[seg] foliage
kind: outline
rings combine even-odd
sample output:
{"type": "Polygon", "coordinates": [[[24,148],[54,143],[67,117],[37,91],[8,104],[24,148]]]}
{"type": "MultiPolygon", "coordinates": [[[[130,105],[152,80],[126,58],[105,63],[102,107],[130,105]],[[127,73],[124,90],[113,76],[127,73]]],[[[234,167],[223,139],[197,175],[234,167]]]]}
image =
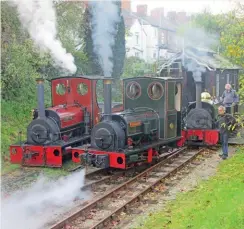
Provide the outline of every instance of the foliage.
{"type": "Polygon", "coordinates": [[[3,51],[4,53],[5,60],[2,64],[2,98],[7,100],[16,99],[32,99],[35,88],[35,83],[34,79],[41,76],[40,75],[39,71],[42,66],[45,66],[48,62],[48,58],[44,57],[41,58],[37,52],[33,49],[32,40],[26,39],[22,44],[18,44],[15,40],[11,45],[6,45],[3,51]]]}
{"type": "Polygon", "coordinates": [[[118,25],[118,30],[115,39],[115,45],[113,48],[113,68],[112,77],[118,79],[119,79],[123,72],[124,63],[126,50],[125,49],[125,26],[123,16],[119,17],[121,18],[120,22],[118,25]]]}
{"type": "MultiPolygon", "coordinates": [[[[205,12],[198,14],[194,17],[194,23],[199,26],[204,28],[208,32],[218,34],[220,39],[220,45],[219,49],[220,53],[229,59],[235,64],[240,65],[238,66],[244,67],[244,9],[244,5],[241,3],[237,3],[234,10],[226,14],[213,15],[209,12],[205,12]]],[[[239,91],[240,101],[244,103],[244,74],[242,70],[239,75],[239,80],[240,86],[239,91]]]]}
{"type": "Polygon", "coordinates": [[[92,17],[89,6],[87,7],[84,14],[85,26],[85,33],[84,31],[85,37],[84,36],[85,45],[84,50],[87,56],[88,60],[88,64],[90,67],[90,71],[86,73],[89,75],[102,75],[102,70],[100,65],[99,64],[98,57],[94,51],[93,46],[92,36],[91,23],[91,17],[92,17]]]}
{"type": "MultiPolygon", "coordinates": [[[[23,141],[26,137],[26,132],[27,126],[32,118],[32,110],[35,106],[36,104],[34,99],[30,100],[23,100],[20,106],[20,103],[16,101],[8,101],[2,100],[1,102],[1,106],[2,110],[1,115],[2,122],[1,129],[1,149],[2,159],[3,165],[4,165],[8,164],[9,150],[9,145],[16,143],[18,143],[19,139],[19,133],[22,132],[22,139],[23,141]]],[[[3,169],[5,169],[4,166],[3,169]]]]}
{"type": "MultiPolygon", "coordinates": [[[[53,67],[52,61],[48,53],[44,54],[39,51],[34,45],[28,34],[23,28],[18,18],[16,9],[8,4],[8,2],[1,2],[1,78],[2,106],[1,119],[2,117],[2,126],[1,135],[2,139],[1,150],[1,155],[3,156],[4,170],[14,166],[8,166],[9,150],[9,145],[18,142],[18,133],[22,130],[22,140],[26,139],[26,129],[32,118],[31,110],[37,106],[36,89],[36,85],[35,78],[42,76],[47,79],[59,76],[63,73],[58,69],[53,67]]],[[[83,39],[84,27],[82,26],[83,16],[83,4],[80,2],[59,2],[55,4],[57,11],[58,36],[62,42],[63,46],[74,56],[78,69],[77,74],[90,70],[87,62],[87,58],[83,50],[83,39]]],[[[45,102],[46,106],[50,106],[51,99],[49,82],[45,81],[45,102]]]]}
{"type": "Polygon", "coordinates": [[[133,56],[125,59],[124,71],[122,77],[125,78],[133,77],[142,76],[146,74],[152,73],[153,72],[154,64],[149,64],[145,62],[145,61],[138,58],[139,57],[133,57],[133,56]]]}
{"type": "Polygon", "coordinates": [[[144,225],[140,228],[154,229],[159,228],[175,229],[196,228],[202,229],[206,228],[223,229],[238,229],[243,227],[244,217],[243,213],[244,211],[244,201],[243,194],[244,186],[243,177],[244,169],[243,165],[244,161],[244,148],[242,147],[237,154],[230,159],[221,163],[216,175],[212,177],[207,181],[201,182],[195,190],[190,192],[180,194],[175,201],[168,204],[164,210],[153,214],[146,220],[144,225]]]}

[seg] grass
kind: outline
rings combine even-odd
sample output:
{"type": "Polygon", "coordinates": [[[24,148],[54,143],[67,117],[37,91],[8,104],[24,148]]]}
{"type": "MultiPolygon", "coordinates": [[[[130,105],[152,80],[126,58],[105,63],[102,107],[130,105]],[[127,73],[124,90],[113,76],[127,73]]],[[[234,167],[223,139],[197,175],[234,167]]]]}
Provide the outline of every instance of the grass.
{"type": "MultiPolygon", "coordinates": [[[[32,101],[26,101],[26,103],[24,99],[22,103],[11,101],[6,101],[2,100],[1,107],[2,107],[1,112],[1,125],[2,123],[1,130],[1,156],[2,160],[1,173],[4,174],[12,171],[21,167],[20,165],[12,164],[10,163],[9,148],[10,145],[19,142],[19,132],[21,131],[22,141],[26,140],[26,131],[28,126],[32,119],[32,109],[36,107],[36,102],[34,98],[32,101]]],[[[54,177],[68,174],[67,170],[71,169],[78,165],[71,162],[72,161],[68,161],[64,163],[63,168],[38,168],[43,171],[45,175],[50,176],[54,176],[54,177]]]]}
{"type": "Polygon", "coordinates": [[[146,220],[144,224],[140,229],[209,229],[244,229],[244,148],[241,148],[233,157],[228,160],[221,162],[216,175],[212,177],[207,181],[203,181],[194,191],[179,194],[175,200],[166,205],[164,210],[151,215],[146,220]]]}
{"type": "Polygon", "coordinates": [[[9,145],[19,142],[19,133],[21,130],[22,142],[26,137],[26,130],[29,123],[32,119],[32,115],[31,111],[36,105],[35,101],[24,101],[20,103],[13,101],[6,101],[2,100],[1,103],[1,143],[2,173],[6,173],[19,167],[19,165],[14,165],[10,164],[9,159],[9,145]]]}

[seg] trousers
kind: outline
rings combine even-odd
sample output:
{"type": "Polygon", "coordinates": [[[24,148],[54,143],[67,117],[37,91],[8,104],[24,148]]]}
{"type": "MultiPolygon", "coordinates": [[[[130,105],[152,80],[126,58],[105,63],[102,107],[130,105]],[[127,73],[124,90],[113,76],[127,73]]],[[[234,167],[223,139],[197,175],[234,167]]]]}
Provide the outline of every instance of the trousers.
{"type": "Polygon", "coordinates": [[[226,113],[231,114],[231,107],[225,107],[226,109],[226,113]]]}
{"type": "Polygon", "coordinates": [[[228,132],[224,132],[226,133],[222,133],[221,132],[220,137],[222,148],[223,156],[229,157],[228,156],[228,139],[229,137],[228,132]]]}

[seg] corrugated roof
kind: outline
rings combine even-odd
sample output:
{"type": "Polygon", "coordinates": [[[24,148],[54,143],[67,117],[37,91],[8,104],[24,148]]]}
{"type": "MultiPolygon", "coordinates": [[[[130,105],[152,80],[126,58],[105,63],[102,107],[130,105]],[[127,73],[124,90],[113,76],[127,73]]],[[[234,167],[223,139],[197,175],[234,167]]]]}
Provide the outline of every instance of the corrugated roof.
{"type": "MultiPolygon", "coordinates": [[[[242,69],[240,66],[233,64],[227,59],[219,55],[215,52],[211,50],[206,51],[206,49],[199,48],[195,48],[195,52],[194,49],[190,48],[192,49],[186,49],[185,52],[185,58],[190,59],[194,61],[198,64],[205,67],[209,70],[211,71],[215,71],[217,69],[230,69],[235,70],[242,69]],[[203,52],[204,49],[205,54],[201,53],[201,55],[197,55],[197,51],[203,52]]],[[[162,73],[160,72],[165,69],[172,64],[177,60],[181,60],[183,56],[183,52],[178,52],[180,53],[177,53],[172,57],[163,63],[159,68],[157,72],[158,74],[162,73]]]]}

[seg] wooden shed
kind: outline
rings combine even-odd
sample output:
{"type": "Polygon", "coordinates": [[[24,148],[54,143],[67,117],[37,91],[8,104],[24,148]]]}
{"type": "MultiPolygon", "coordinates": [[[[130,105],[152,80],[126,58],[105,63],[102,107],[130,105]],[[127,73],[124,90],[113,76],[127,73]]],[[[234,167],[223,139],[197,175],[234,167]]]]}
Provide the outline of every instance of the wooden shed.
{"type": "Polygon", "coordinates": [[[183,106],[188,102],[195,100],[195,84],[192,69],[189,68],[189,63],[193,63],[197,66],[203,69],[201,73],[202,83],[202,90],[206,90],[213,96],[220,97],[225,89],[225,84],[229,83],[238,91],[239,86],[238,77],[239,71],[242,67],[232,64],[230,61],[211,50],[205,48],[191,47],[186,47],[184,51],[175,54],[169,59],[160,65],[158,69],[157,74],[162,77],[170,76],[173,77],[184,77],[184,88],[183,92],[184,96],[183,106]]]}

